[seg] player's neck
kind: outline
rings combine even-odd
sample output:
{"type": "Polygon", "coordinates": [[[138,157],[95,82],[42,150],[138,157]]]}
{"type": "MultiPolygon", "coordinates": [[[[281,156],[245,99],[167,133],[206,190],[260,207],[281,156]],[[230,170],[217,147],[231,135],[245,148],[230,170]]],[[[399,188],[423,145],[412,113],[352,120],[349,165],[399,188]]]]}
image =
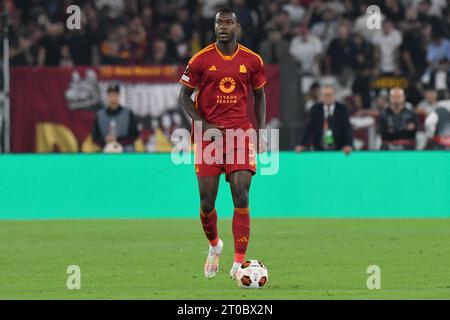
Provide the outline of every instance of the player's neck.
{"type": "Polygon", "coordinates": [[[216,41],[216,46],[224,56],[228,56],[233,55],[233,54],[237,49],[238,43],[235,41],[230,42],[226,43],[221,43],[223,42],[216,41]]]}

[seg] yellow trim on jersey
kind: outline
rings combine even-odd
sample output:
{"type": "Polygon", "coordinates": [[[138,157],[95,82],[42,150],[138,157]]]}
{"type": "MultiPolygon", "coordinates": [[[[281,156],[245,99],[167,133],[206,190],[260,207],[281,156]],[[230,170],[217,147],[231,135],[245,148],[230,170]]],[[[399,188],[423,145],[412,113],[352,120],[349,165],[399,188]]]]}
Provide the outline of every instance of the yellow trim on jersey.
{"type": "Polygon", "coordinates": [[[189,61],[188,63],[190,64],[199,56],[204,53],[213,49],[214,49],[214,44],[211,44],[209,45],[198,52],[194,55],[192,57],[189,61]]]}
{"type": "Polygon", "coordinates": [[[266,83],[268,81],[264,81],[262,84],[256,87],[253,87],[253,89],[259,89],[263,87],[266,83]]]}
{"type": "Polygon", "coordinates": [[[181,79],[180,81],[179,79],[179,82],[193,89],[197,88],[195,87],[197,86],[194,86],[181,79]]]}
{"type": "Polygon", "coordinates": [[[222,52],[217,48],[216,43],[214,43],[214,48],[215,48],[217,52],[223,60],[227,61],[231,61],[237,55],[240,50],[241,46],[238,42],[237,47],[237,48],[235,52],[234,52],[232,56],[224,56],[222,52]]]}
{"type": "Polygon", "coordinates": [[[261,55],[259,55],[250,49],[248,49],[248,48],[241,45],[241,49],[245,52],[250,53],[254,55],[259,58],[259,59],[261,63],[261,65],[264,65],[262,58],[259,56],[261,55]]]}
{"type": "Polygon", "coordinates": [[[201,90],[197,90],[196,95],[195,93],[194,104],[196,108],[197,110],[198,108],[198,98],[200,91],[201,90]]]}

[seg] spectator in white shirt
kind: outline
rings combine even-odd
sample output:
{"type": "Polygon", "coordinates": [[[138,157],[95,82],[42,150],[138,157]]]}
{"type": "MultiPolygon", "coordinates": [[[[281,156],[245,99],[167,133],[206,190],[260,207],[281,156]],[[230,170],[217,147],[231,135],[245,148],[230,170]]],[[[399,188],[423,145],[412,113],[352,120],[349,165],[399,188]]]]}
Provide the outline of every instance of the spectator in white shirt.
{"type": "Polygon", "coordinates": [[[298,30],[298,35],[293,38],[290,45],[289,51],[293,58],[297,61],[301,63],[301,72],[315,75],[319,75],[319,63],[320,59],[323,49],[322,42],[315,36],[310,34],[308,29],[305,27],[300,27],[298,30]]]}
{"type": "Polygon", "coordinates": [[[301,23],[303,18],[305,14],[305,9],[301,6],[300,1],[301,0],[291,0],[286,4],[284,4],[281,9],[289,13],[289,19],[292,24],[297,24],[297,25],[301,23]]]}
{"type": "Polygon", "coordinates": [[[425,120],[425,133],[428,140],[428,148],[436,150],[450,150],[450,100],[444,100],[438,102],[437,106],[429,113],[425,120]]]}
{"type": "Polygon", "coordinates": [[[334,12],[332,8],[326,8],[323,13],[322,17],[322,21],[314,23],[311,28],[311,34],[315,35],[322,41],[325,52],[326,51],[330,43],[336,36],[337,24],[334,12]]]}
{"type": "Polygon", "coordinates": [[[402,42],[402,36],[400,32],[395,29],[391,21],[385,20],[383,23],[383,32],[376,34],[373,39],[373,42],[376,47],[377,51],[377,55],[379,63],[379,68],[382,73],[389,74],[399,73],[399,47],[402,42]]]}
{"type": "Polygon", "coordinates": [[[437,106],[438,100],[438,95],[436,90],[432,87],[426,87],[424,93],[424,99],[418,103],[417,107],[416,108],[417,112],[423,114],[427,115],[428,114],[437,106]]]}
{"type": "Polygon", "coordinates": [[[450,61],[446,59],[442,59],[438,64],[436,68],[428,68],[422,76],[421,79],[422,85],[436,89],[441,99],[445,99],[449,93],[450,83],[450,61]]]}

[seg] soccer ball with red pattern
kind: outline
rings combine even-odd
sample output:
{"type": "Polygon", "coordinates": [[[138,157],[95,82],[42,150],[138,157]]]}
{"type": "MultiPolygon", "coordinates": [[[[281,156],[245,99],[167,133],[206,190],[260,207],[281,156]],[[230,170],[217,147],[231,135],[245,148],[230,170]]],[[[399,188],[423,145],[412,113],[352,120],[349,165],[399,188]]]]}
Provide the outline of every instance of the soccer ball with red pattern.
{"type": "Polygon", "coordinates": [[[261,288],[265,286],[268,280],[268,271],[265,265],[261,261],[255,260],[247,260],[241,264],[236,273],[236,280],[239,287],[244,288],[249,288],[254,289],[261,288]]]}

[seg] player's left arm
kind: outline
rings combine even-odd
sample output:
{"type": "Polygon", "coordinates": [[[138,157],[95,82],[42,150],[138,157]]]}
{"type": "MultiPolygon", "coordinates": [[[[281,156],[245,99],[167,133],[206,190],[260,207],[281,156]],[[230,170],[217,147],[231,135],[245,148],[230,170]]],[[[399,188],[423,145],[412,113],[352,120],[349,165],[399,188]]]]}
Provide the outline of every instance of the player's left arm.
{"type": "MultiPolygon", "coordinates": [[[[263,60],[258,56],[258,58],[254,58],[252,66],[252,72],[250,80],[250,83],[253,89],[254,99],[254,110],[256,117],[257,125],[259,130],[266,129],[266,99],[264,87],[267,81],[263,64],[263,60]]],[[[257,149],[258,153],[264,153],[267,149],[267,140],[266,136],[262,132],[266,130],[259,132],[257,143],[258,147],[257,149]]]]}
{"type": "MultiPolygon", "coordinates": [[[[254,99],[254,108],[258,129],[266,129],[266,100],[264,87],[260,87],[262,88],[257,88],[253,89],[254,99]]],[[[266,151],[267,147],[267,139],[264,134],[258,134],[258,153],[262,153],[266,151]]]]}

